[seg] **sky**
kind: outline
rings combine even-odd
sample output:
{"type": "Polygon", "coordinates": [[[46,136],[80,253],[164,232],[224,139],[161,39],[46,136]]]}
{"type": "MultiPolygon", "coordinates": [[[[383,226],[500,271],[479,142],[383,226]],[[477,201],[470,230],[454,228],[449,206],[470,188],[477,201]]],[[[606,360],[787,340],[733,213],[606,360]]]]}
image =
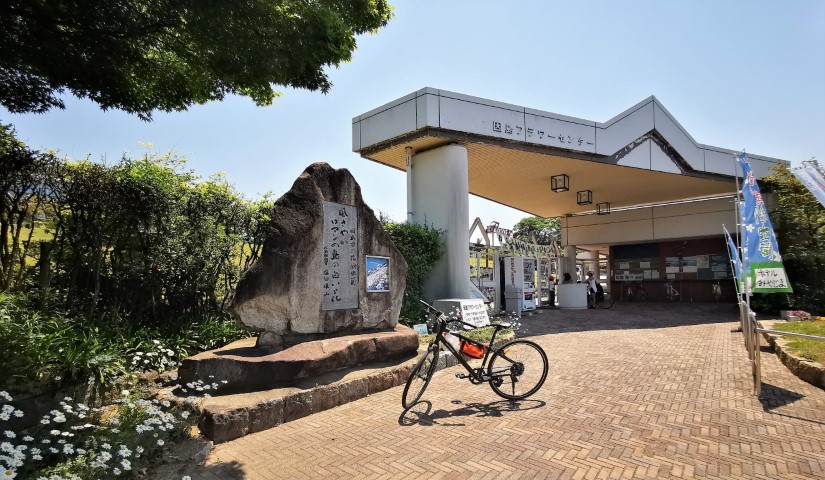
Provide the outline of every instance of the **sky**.
{"type": "MultiPolygon", "coordinates": [[[[172,150],[188,158],[188,166],[204,177],[221,171],[250,199],[266,192],[282,195],[309,164],[319,161],[350,170],[361,186],[366,204],[398,221],[406,219],[406,174],[365,159],[351,151],[351,118],[427,86],[599,122],[605,121],[653,94],[699,143],[789,160],[794,165],[814,157],[825,163],[825,0],[774,1],[760,0],[576,1],[393,0],[396,16],[376,34],[361,36],[351,62],[327,71],[334,86],[328,94],[288,89],[271,107],[257,107],[246,97],[233,97],[174,113],[156,113],[150,124],[120,111],[102,111],[95,103],[66,95],[66,109],[40,114],[11,114],[0,107],[0,122],[14,124],[19,138],[35,149],[53,149],[70,158],[116,161],[124,154],[142,156],[148,143],[160,154],[172,150]]],[[[472,196],[469,222],[479,216],[485,224],[495,220],[508,229],[528,214],[472,196]]]]}

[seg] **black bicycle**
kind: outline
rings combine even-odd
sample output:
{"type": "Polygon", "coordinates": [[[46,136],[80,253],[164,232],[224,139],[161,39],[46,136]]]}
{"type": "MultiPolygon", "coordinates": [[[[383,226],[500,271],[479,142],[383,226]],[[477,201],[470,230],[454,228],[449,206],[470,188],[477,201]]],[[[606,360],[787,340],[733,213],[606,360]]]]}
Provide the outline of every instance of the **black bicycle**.
{"type": "Polygon", "coordinates": [[[531,341],[520,339],[510,341],[499,347],[494,346],[495,338],[500,330],[512,326],[507,323],[492,323],[493,333],[489,346],[466,337],[454,329],[447,328],[451,325],[459,325],[464,328],[475,329],[477,326],[449,317],[425,302],[420,301],[436,316],[432,330],[436,336],[428,346],[425,353],[412,369],[405,385],[402,400],[403,408],[409,408],[418,402],[428,385],[436,369],[439,353],[443,347],[458,359],[459,363],[466,369],[467,374],[456,374],[456,378],[467,379],[473,384],[489,383],[494,392],[505,399],[514,400],[524,399],[534,394],[545,382],[548,370],[548,362],[546,354],[540,346],[531,341]],[[480,367],[474,368],[465,360],[462,354],[482,360],[480,367]],[[445,335],[453,335],[460,340],[458,349],[445,339],[445,335]]]}
{"type": "Polygon", "coordinates": [[[599,307],[603,309],[607,309],[611,308],[614,304],[614,298],[611,293],[602,288],[601,290],[590,294],[595,296],[594,299],[594,305],[599,307]]]}

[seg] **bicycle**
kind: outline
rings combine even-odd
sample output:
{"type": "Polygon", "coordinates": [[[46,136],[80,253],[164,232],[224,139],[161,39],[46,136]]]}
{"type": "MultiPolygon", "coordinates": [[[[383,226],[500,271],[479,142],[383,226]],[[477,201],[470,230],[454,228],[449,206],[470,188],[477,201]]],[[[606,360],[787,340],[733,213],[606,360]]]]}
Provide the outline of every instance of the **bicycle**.
{"type": "Polygon", "coordinates": [[[639,301],[644,301],[648,300],[648,294],[641,281],[639,283],[638,293],[639,301]]]}
{"type": "Polygon", "coordinates": [[[679,298],[679,292],[673,286],[672,282],[667,282],[664,284],[665,288],[665,292],[668,299],[668,301],[673,301],[679,298]]]}
{"type": "Polygon", "coordinates": [[[609,309],[613,306],[615,301],[613,296],[608,292],[604,289],[600,292],[595,292],[594,305],[599,307],[603,309],[609,309]]]}
{"type": "Polygon", "coordinates": [[[627,288],[627,300],[630,301],[638,300],[639,301],[646,301],[648,298],[648,294],[641,281],[639,283],[638,289],[634,289],[634,282],[625,282],[630,284],[627,288]]]}
{"type": "Polygon", "coordinates": [[[467,379],[475,385],[487,382],[495,393],[508,400],[521,400],[533,395],[545,382],[548,371],[548,362],[546,354],[540,346],[531,341],[520,339],[510,341],[499,347],[494,346],[495,338],[501,329],[511,327],[510,323],[495,323],[491,325],[494,329],[489,345],[474,341],[457,332],[448,328],[448,324],[460,324],[464,327],[477,328],[476,326],[457,319],[448,318],[445,314],[422,300],[421,303],[436,316],[434,328],[435,338],[428,346],[424,355],[411,370],[402,395],[402,405],[406,410],[417,403],[432,379],[438,360],[438,356],[442,346],[453,355],[466,370],[467,374],[460,373],[455,376],[460,379],[467,379]],[[472,368],[459,351],[466,355],[476,358],[482,358],[481,367],[472,368]],[[445,333],[456,336],[461,342],[458,350],[444,338],[445,333]]]}

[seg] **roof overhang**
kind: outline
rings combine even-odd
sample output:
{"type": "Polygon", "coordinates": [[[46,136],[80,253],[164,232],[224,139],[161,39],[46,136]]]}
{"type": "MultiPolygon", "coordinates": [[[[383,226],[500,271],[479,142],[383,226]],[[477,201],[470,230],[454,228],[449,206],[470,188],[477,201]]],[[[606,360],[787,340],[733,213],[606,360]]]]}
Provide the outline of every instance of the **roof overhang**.
{"type": "MultiPolygon", "coordinates": [[[[353,150],[363,157],[400,170],[406,170],[406,146],[417,153],[449,144],[462,144],[468,149],[470,193],[541,217],[550,217],[593,212],[597,203],[609,202],[612,209],[638,205],[664,203],[691,198],[715,197],[735,193],[735,151],[698,144],[654,97],[650,97],[603,124],[435,89],[426,88],[353,118],[353,150]],[[550,190],[550,176],[568,175],[570,190],[558,193],[550,190]],[[592,191],[592,204],[577,204],[577,191],[592,191]]],[[[783,160],[748,154],[757,179],[768,174],[771,166],[783,160]]]]}

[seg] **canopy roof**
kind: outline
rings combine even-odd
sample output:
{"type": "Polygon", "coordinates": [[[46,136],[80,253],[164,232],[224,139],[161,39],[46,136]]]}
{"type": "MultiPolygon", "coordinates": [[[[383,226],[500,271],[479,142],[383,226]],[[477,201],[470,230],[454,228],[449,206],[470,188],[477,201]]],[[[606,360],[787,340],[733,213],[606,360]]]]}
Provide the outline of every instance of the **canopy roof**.
{"type": "MultiPolygon", "coordinates": [[[[594,211],[597,203],[609,202],[610,209],[735,194],[735,151],[698,144],[654,97],[649,97],[603,124],[430,88],[426,88],[353,118],[353,150],[365,158],[402,170],[406,170],[406,146],[417,153],[448,144],[462,144],[468,149],[470,193],[542,217],[562,216],[594,211]],[[551,177],[564,174],[569,178],[569,190],[564,193],[551,191],[551,177]],[[592,191],[592,204],[577,204],[577,191],[592,191]]],[[[758,179],[770,173],[769,167],[783,160],[748,154],[758,179]]]]}

